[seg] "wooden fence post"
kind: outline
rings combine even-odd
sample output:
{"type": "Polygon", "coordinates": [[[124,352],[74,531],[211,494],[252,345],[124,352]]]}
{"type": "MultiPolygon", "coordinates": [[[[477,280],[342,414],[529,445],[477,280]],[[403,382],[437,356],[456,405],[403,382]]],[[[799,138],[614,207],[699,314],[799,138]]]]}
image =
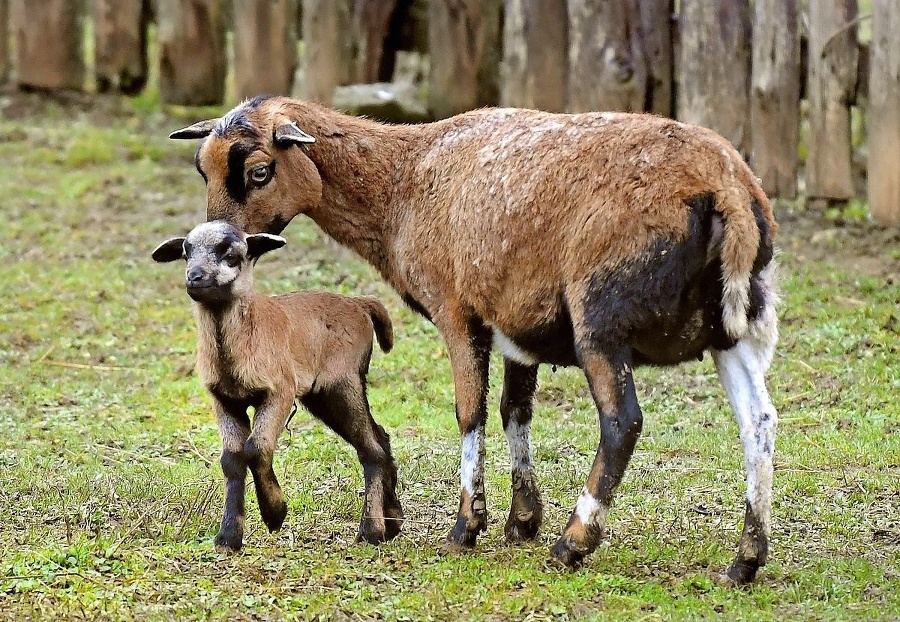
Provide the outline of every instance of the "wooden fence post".
{"type": "Polygon", "coordinates": [[[505,0],[503,44],[503,60],[501,86],[501,103],[505,105],[540,109],[550,111],[562,111],[566,109],[568,74],[568,15],[566,3],[561,0],[505,0]]]}
{"type": "Polygon", "coordinates": [[[478,98],[478,73],[483,45],[481,1],[477,0],[429,0],[429,45],[431,68],[428,95],[430,112],[437,118],[444,118],[476,107],[478,98]]]}
{"type": "Polygon", "coordinates": [[[674,11],[674,0],[638,0],[640,17],[638,38],[642,48],[647,68],[647,85],[644,106],[645,111],[669,117],[674,116],[674,54],[672,30],[672,18],[674,11]]]}
{"type": "Polygon", "coordinates": [[[149,0],[93,0],[95,55],[95,72],[98,91],[102,93],[114,90],[127,94],[135,94],[141,91],[146,83],[148,75],[147,42],[147,28],[149,21],[149,0]]]}
{"type": "Polygon", "coordinates": [[[853,195],[851,150],[850,106],[854,98],[856,87],[858,54],[856,26],[852,21],[856,18],[857,10],[856,0],[820,0],[815,2],[809,14],[808,88],[810,132],[806,170],[808,198],[845,201],[853,195]]]}
{"type": "Polygon", "coordinates": [[[296,0],[234,0],[234,67],[237,98],[242,99],[259,94],[290,95],[297,62],[297,34],[295,30],[296,0]]]}
{"type": "Polygon", "coordinates": [[[502,60],[502,22],[503,0],[482,0],[482,50],[477,75],[478,91],[476,101],[476,106],[481,107],[498,105],[500,100],[500,76],[502,60]]]}
{"type": "Polygon", "coordinates": [[[45,0],[38,2],[23,0],[13,0],[13,19],[16,38],[17,72],[19,87],[52,90],[82,90],[84,85],[85,67],[82,42],[82,29],[83,3],[69,0],[45,0]]]}
{"type": "Polygon", "coordinates": [[[762,182],[763,190],[772,197],[795,198],[797,188],[799,128],[800,118],[800,41],[798,27],[798,9],[796,0],[756,0],[754,12],[751,92],[751,165],[762,182]]]}
{"type": "Polygon", "coordinates": [[[597,0],[568,0],[569,36],[568,109],[573,113],[595,110],[642,111],[644,106],[647,70],[637,33],[640,15],[636,2],[597,0]]]}
{"type": "Polygon", "coordinates": [[[396,8],[397,0],[356,0],[353,7],[352,30],[356,46],[354,80],[363,83],[370,83],[390,81],[392,77],[383,70],[383,56],[386,41],[388,37],[393,14],[396,8]]]}
{"type": "Polygon", "coordinates": [[[305,74],[304,97],[331,106],[335,87],[346,82],[348,77],[352,74],[353,61],[350,47],[346,45],[346,38],[351,29],[351,9],[347,0],[303,0],[302,15],[303,22],[302,35],[304,43],[304,58],[305,74]]]}
{"type": "Polygon", "coordinates": [[[8,0],[0,0],[0,85],[4,84],[7,80],[10,72],[10,50],[9,5],[8,0]]]}
{"type": "Polygon", "coordinates": [[[678,91],[678,119],[711,128],[730,140],[739,151],[746,154],[750,144],[749,119],[750,51],[750,16],[748,0],[718,0],[712,3],[705,0],[682,0],[679,24],[680,32],[680,51],[678,91]]]}
{"type": "Polygon", "coordinates": [[[869,149],[867,178],[870,209],[874,219],[880,224],[887,226],[900,226],[900,35],[900,5],[894,0],[873,0],[873,37],[871,47],[869,86],[869,108],[867,117],[869,149]]]}
{"type": "Polygon", "coordinates": [[[206,105],[222,103],[224,99],[226,64],[224,17],[221,0],[158,0],[158,12],[160,60],[160,89],[162,102],[170,104],[193,105],[206,105]]]}

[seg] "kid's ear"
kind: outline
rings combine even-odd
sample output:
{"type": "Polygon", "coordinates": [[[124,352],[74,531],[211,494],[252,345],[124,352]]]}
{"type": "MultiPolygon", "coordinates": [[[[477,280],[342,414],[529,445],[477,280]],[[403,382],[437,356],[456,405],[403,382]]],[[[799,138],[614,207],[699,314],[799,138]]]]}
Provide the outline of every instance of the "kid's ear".
{"type": "Polygon", "coordinates": [[[280,248],[286,244],[286,239],[281,236],[263,233],[246,236],[246,242],[248,249],[248,259],[254,260],[268,252],[280,248]]]}
{"type": "Polygon", "coordinates": [[[184,237],[176,237],[168,240],[159,245],[152,253],[152,257],[155,261],[161,263],[175,261],[184,258],[184,250],[183,246],[185,239],[184,237]]]}

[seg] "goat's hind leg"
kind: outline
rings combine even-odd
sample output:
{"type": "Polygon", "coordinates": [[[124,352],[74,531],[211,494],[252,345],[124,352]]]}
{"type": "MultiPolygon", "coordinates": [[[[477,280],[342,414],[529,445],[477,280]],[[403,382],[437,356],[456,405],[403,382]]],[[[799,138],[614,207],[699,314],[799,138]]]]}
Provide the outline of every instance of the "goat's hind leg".
{"type": "Polygon", "coordinates": [[[363,469],[365,483],[364,504],[357,539],[372,543],[378,543],[392,539],[399,534],[404,517],[401,505],[396,493],[397,479],[397,468],[392,455],[388,434],[376,423],[371,414],[366,393],[365,376],[358,378],[348,378],[339,384],[303,398],[303,402],[313,415],[322,421],[354,447],[363,469]]]}
{"type": "Polygon", "coordinates": [[[271,396],[258,407],[254,417],[252,431],[244,446],[244,455],[252,474],[258,503],[263,521],[271,533],[280,530],[287,513],[287,505],[273,468],[273,460],[278,438],[283,429],[293,405],[293,391],[283,391],[271,396]]]}
{"type": "Polygon", "coordinates": [[[535,478],[532,451],[530,443],[530,429],[533,407],[533,400],[537,384],[537,366],[525,366],[505,357],[503,391],[500,407],[502,422],[510,453],[512,491],[510,511],[505,527],[505,535],[508,542],[518,542],[535,539],[543,519],[543,506],[535,478]]]}
{"type": "Polygon", "coordinates": [[[222,445],[220,463],[225,479],[225,506],[220,529],[214,540],[217,550],[224,552],[233,552],[241,549],[245,520],[245,489],[247,466],[243,453],[244,445],[250,433],[250,423],[246,412],[236,408],[227,409],[217,400],[215,404],[215,412],[222,445]]]}
{"type": "Polygon", "coordinates": [[[771,515],[774,448],[777,424],[777,413],[770,399],[765,383],[765,374],[769,367],[777,337],[777,326],[773,307],[768,307],[751,325],[749,335],[742,339],[731,349],[712,352],[716,367],[738,421],[747,472],[747,493],[744,525],[736,558],[725,574],[718,577],[720,582],[740,585],[752,582],[759,567],[767,562],[771,515]]]}

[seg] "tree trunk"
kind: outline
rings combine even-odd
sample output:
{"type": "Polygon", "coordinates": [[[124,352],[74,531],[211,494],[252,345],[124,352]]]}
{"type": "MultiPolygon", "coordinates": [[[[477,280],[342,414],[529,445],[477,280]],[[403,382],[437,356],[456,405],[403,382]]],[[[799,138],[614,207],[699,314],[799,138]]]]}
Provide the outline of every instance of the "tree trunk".
{"type": "Polygon", "coordinates": [[[392,76],[382,72],[385,49],[395,9],[397,4],[397,0],[356,0],[353,15],[353,37],[356,43],[354,82],[370,83],[390,81],[392,76]]]}
{"type": "Polygon", "coordinates": [[[672,18],[674,11],[674,0],[638,0],[640,19],[638,37],[647,68],[647,83],[644,104],[645,111],[668,117],[674,116],[674,56],[672,18]]]}
{"type": "Polygon", "coordinates": [[[502,60],[502,38],[503,4],[502,0],[482,0],[482,51],[477,73],[478,91],[476,103],[477,107],[496,106],[500,101],[500,71],[502,60]]]}
{"type": "Polygon", "coordinates": [[[719,0],[713,4],[705,0],[682,0],[679,24],[680,34],[679,110],[678,115],[681,120],[711,128],[724,136],[740,151],[746,155],[750,145],[749,118],[749,96],[751,53],[750,46],[750,16],[748,0],[719,0]]]}
{"type": "Polygon", "coordinates": [[[429,45],[431,68],[428,97],[430,113],[437,118],[444,118],[477,107],[478,97],[478,73],[483,45],[481,1],[477,0],[431,0],[429,6],[429,45]]]}
{"type": "Polygon", "coordinates": [[[10,43],[9,39],[10,35],[9,20],[9,4],[8,0],[0,0],[0,85],[4,84],[8,79],[10,71],[10,43]]]}
{"type": "Polygon", "coordinates": [[[568,16],[566,4],[563,0],[505,0],[501,100],[502,105],[557,111],[565,111],[568,79],[568,16]]]}
{"type": "Polygon", "coordinates": [[[243,99],[262,93],[277,95],[290,95],[297,62],[297,35],[295,30],[296,0],[234,0],[234,67],[237,98],[243,99]]]}
{"type": "Polygon", "coordinates": [[[224,99],[226,63],[224,16],[219,0],[158,0],[159,43],[160,55],[160,86],[161,98],[164,103],[186,105],[202,105],[221,104],[224,99]]]}
{"type": "Polygon", "coordinates": [[[851,156],[850,107],[855,95],[858,57],[856,26],[846,27],[857,15],[856,0],[819,0],[809,15],[809,51],[808,86],[810,133],[807,163],[807,195],[812,198],[846,201],[853,195],[851,156]]]}
{"type": "Polygon", "coordinates": [[[141,92],[146,83],[148,75],[147,42],[146,32],[149,21],[149,3],[144,0],[93,0],[95,53],[95,72],[98,91],[102,93],[114,90],[131,95],[141,92]]]}
{"type": "Polygon", "coordinates": [[[345,83],[353,72],[352,48],[348,46],[349,39],[347,35],[351,28],[351,11],[347,0],[303,0],[303,27],[305,80],[304,97],[331,106],[334,90],[337,86],[345,83]]]}
{"type": "Polygon", "coordinates": [[[23,0],[13,0],[13,17],[16,39],[18,84],[23,88],[54,90],[82,90],[84,85],[85,67],[82,43],[82,29],[83,3],[69,0],[45,0],[38,2],[23,0]]]}
{"type": "Polygon", "coordinates": [[[595,110],[643,111],[647,73],[642,50],[637,37],[640,15],[636,0],[611,1],[607,0],[568,0],[569,38],[568,107],[573,113],[595,110]]]}
{"type": "Polygon", "coordinates": [[[878,223],[888,226],[900,226],[900,35],[900,5],[894,0],[873,0],[873,35],[870,60],[868,128],[869,151],[868,166],[868,196],[873,217],[878,223]]]}
{"type": "Polygon", "coordinates": [[[767,195],[783,198],[796,197],[800,109],[800,41],[798,27],[798,9],[796,0],[756,0],[754,13],[751,104],[752,150],[751,163],[767,195]]]}

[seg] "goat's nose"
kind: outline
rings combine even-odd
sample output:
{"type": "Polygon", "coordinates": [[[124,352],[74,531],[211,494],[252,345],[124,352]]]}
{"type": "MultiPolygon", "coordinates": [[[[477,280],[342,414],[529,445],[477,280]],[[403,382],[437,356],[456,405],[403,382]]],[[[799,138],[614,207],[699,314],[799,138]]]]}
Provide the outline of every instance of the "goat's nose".
{"type": "Polygon", "coordinates": [[[196,266],[188,269],[186,275],[186,279],[188,287],[189,286],[197,284],[203,280],[204,276],[203,272],[201,268],[196,266]]]}

